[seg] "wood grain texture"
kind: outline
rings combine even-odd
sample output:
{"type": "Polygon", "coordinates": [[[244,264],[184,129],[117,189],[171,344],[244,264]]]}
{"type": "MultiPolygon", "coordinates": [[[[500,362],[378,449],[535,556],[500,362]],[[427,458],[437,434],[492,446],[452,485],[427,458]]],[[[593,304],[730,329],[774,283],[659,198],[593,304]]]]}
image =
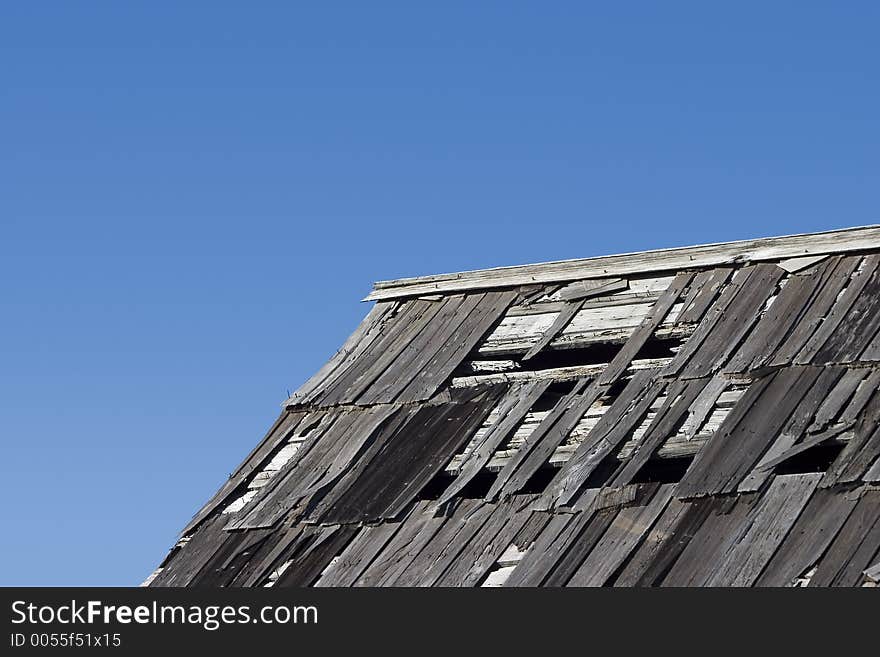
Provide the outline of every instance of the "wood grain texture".
{"type": "Polygon", "coordinates": [[[643,506],[625,508],[621,510],[602,537],[569,581],[567,586],[604,586],[614,573],[624,562],[666,507],[673,493],[674,484],[666,484],[661,486],[648,503],[643,506]]]}
{"type": "Polygon", "coordinates": [[[522,360],[526,361],[532,358],[542,351],[552,341],[563,331],[575,315],[579,312],[583,305],[584,301],[582,300],[570,300],[565,305],[558,313],[550,327],[544,331],[539,340],[523,355],[522,360]]]}
{"type": "Polygon", "coordinates": [[[820,489],[815,491],[809,502],[784,540],[772,557],[756,582],[757,586],[792,586],[798,578],[804,576],[820,559],[836,536],[854,508],[859,498],[859,492],[833,492],[826,489],[820,489]]]}
{"type": "Polygon", "coordinates": [[[719,564],[707,582],[708,586],[751,586],[761,573],[799,516],[819,482],[821,475],[816,473],[776,477],[753,511],[748,529],[721,559],[719,564]]]}
{"type": "Polygon", "coordinates": [[[810,587],[823,586],[842,586],[849,587],[858,585],[862,582],[863,572],[872,563],[880,547],[880,490],[865,490],[843,525],[820,560],[815,573],[810,582],[810,587]]]}

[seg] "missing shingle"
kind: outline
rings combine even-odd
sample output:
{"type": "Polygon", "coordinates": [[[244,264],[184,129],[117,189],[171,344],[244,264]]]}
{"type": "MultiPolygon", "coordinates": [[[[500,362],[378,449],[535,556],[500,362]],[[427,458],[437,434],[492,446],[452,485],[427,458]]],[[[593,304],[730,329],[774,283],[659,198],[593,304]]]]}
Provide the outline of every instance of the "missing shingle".
{"type": "Polygon", "coordinates": [[[681,481],[693,460],[693,456],[684,456],[675,458],[653,458],[647,461],[643,467],[639,470],[633,478],[632,483],[676,483],[681,481]]]}
{"type": "Polygon", "coordinates": [[[546,465],[537,470],[528,480],[519,492],[522,494],[540,494],[544,492],[559,470],[557,468],[546,465]]]}
{"type": "Polygon", "coordinates": [[[575,348],[559,349],[545,348],[530,359],[519,362],[520,370],[525,371],[537,371],[560,368],[606,364],[611,361],[621,348],[622,344],[602,343],[595,343],[575,348]]]}
{"type": "Polygon", "coordinates": [[[687,340],[686,337],[665,338],[661,339],[655,337],[648,340],[636,354],[633,360],[651,360],[672,359],[682,347],[687,340]]]}
{"type": "Polygon", "coordinates": [[[487,494],[494,483],[498,476],[498,472],[488,470],[484,468],[474,476],[462,490],[458,493],[458,497],[469,499],[483,499],[487,494]]]}
{"type": "Polygon", "coordinates": [[[441,471],[430,480],[422,489],[418,495],[418,500],[437,500],[454,480],[454,477],[445,471],[441,471]]]}
{"type": "Polygon", "coordinates": [[[807,473],[825,473],[843,449],[844,445],[838,442],[829,441],[810,448],[785,460],[774,468],[773,472],[778,475],[800,474],[807,473]]]}

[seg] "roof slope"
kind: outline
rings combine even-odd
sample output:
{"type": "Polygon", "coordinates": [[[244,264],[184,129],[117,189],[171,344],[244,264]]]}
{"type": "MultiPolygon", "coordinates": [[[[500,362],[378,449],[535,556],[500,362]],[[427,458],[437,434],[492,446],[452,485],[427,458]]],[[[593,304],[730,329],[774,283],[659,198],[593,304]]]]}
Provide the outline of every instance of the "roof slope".
{"type": "Polygon", "coordinates": [[[264,439],[183,531],[183,536],[149,580],[152,585],[293,586],[446,585],[450,586],[873,585],[880,573],[880,228],[868,228],[377,283],[371,298],[379,300],[340,351],[290,398],[264,439]]]}

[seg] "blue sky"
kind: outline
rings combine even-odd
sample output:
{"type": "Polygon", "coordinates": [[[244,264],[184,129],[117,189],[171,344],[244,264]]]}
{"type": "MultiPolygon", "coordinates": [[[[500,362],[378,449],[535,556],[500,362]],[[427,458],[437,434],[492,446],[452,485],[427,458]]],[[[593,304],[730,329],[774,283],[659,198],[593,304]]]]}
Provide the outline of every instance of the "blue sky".
{"type": "Polygon", "coordinates": [[[571,2],[319,3],[6,2],[0,11],[0,497],[4,503],[0,584],[136,585],[153,569],[187,521],[275,420],[281,401],[328,358],[368,310],[359,301],[377,279],[880,223],[880,47],[877,3],[747,2],[571,2]]]}

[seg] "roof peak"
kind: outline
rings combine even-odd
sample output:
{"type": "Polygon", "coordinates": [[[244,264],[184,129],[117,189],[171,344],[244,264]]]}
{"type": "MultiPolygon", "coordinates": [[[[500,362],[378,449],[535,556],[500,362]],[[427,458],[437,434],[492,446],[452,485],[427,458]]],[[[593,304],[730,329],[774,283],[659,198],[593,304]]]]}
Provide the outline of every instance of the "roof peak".
{"type": "Polygon", "coordinates": [[[697,245],[547,262],[389,280],[376,282],[365,301],[394,299],[404,297],[521,285],[634,274],[736,263],[766,261],[805,256],[851,252],[880,247],[880,224],[810,233],[697,245]]]}

